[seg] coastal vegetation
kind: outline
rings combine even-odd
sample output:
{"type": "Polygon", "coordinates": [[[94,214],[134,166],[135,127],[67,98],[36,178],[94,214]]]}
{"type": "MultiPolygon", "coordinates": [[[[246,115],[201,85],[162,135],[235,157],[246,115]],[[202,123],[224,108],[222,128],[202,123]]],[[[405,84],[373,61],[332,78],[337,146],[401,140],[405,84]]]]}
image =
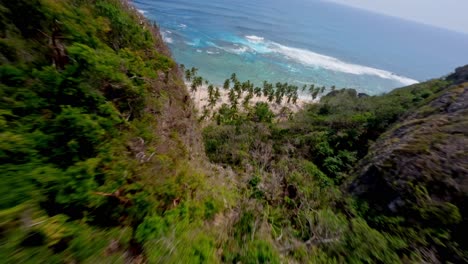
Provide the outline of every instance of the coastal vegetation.
{"type": "Polygon", "coordinates": [[[150,23],[124,0],[0,0],[0,225],[0,258],[6,263],[442,263],[468,263],[468,246],[465,240],[467,222],[468,120],[468,66],[446,77],[398,89],[379,96],[360,95],[355,89],[265,82],[258,87],[249,81],[240,81],[235,72],[219,88],[198,75],[198,70],[174,62],[155,25],[150,23]],[[208,95],[206,107],[197,112],[192,99],[203,88],[208,95]],[[301,95],[309,97],[311,101],[296,112],[288,111],[285,106],[298,104],[301,95]],[[223,93],[228,95],[227,102],[222,102],[223,93]],[[275,104],[284,111],[273,110],[275,104]]]}
{"type": "MultiPolygon", "coordinates": [[[[167,234],[180,245],[181,252],[172,256],[173,261],[179,255],[196,259],[199,245],[203,249],[212,244],[212,238],[203,233],[203,224],[231,202],[228,197],[220,194],[224,190],[221,186],[215,190],[208,189],[207,177],[216,178],[195,162],[202,152],[196,143],[200,138],[188,99],[188,94],[180,78],[178,69],[159,35],[158,29],[149,23],[130,6],[121,0],[74,1],[34,0],[0,1],[0,62],[0,172],[2,197],[0,201],[0,257],[7,263],[117,263],[153,261],[150,248],[157,246],[153,240],[167,234]]],[[[159,244],[153,254],[167,254],[159,244]]]]}
{"type": "MultiPolygon", "coordinates": [[[[222,88],[212,84],[205,78],[197,75],[198,69],[194,67],[185,70],[185,65],[180,65],[181,72],[184,72],[184,77],[187,85],[190,89],[193,101],[196,101],[198,110],[201,111],[199,121],[221,118],[222,113],[226,114],[229,112],[236,114],[240,111],[249,111],[258,104],[268,106],[278,118],[285,119],[292,115],[293,113],[302,108],[305,103],[317,100],[328,91],[334,92],[337,88],[333,86],[328,89],[325,86],[317,87],[313,84],[300,86],[278,82],[274,84],[263,80],[262,87],[257,86],[249,80],[242,82],[238,80],[237,76],[234,72],[229,79],[225,80],[222,88]],[[205,89],[206,94],[198,94],[204,92],[205,89]],[[206,100],[206,104],[201,102],[206,100]]],[[[366,96],[364,93],[359,96],[366,96]]]]}
{"type": "MultiPolygon", "coordinates": [[[[428,222],[421,221],[419,226],[407,225],[414,218],[405,212],[395,215],[391,213],[384,214],[373,205],[376,198],[390,191],[383,188],[370,195],[354,196],[353,189],[366,188],[373,185],[366,180],[357,184],[354,176],[369,156],[369,148],[404,116],[445,92],[450,83],[445,80],[434,80],[429,82],[396,90],[386,95],[370,97],[358,97],[356,91],[351,89],[336,90],[321,98],[320,102],[310,105],[286,121],[276,121],[267,104],[258,104],[249,111],[225,111],[220,108],[218,115],[225,117],[216,119],[204,129],[205,150],[211,161],[233,168],[239,176],[245,206],[257,226],[253,227],[267,232],[257,231],[257,236],[264,236],[271,240],[280,252],[299,262],[324,263],[362,263],[377,262],[388,263],[434,261],[437,257],[428,255],[426,246],[437,240],[445,258],[455,262],[465,259],[463,254],[456,255],[458,245],[462,240],[455,241],[451,234],[463,225],[460,210],[463,200],[458,200],[458,206],[448,202],[433,207],[431,197],[402,207],[409,208],[427,206],[427,211],[418,211],[423,218],[431,214],[445,215],[446,219],[432,219],[428,222]]],[[[433,183],[421,181],[418,185],[427,197],[431,196],[427,190],[433,183]]],[[[400,179],[411,187],[413,174],[399,175],[400,179]]],[[[241,257],[243,252],[230,253],[241,257]]],[[[385,166],[400,167],[402,163],[385,166]]],[[[385,142],[393,142],[393,137],[385,142]]],[[[434,255],[442,253],[429,252],[434,255]]]]}

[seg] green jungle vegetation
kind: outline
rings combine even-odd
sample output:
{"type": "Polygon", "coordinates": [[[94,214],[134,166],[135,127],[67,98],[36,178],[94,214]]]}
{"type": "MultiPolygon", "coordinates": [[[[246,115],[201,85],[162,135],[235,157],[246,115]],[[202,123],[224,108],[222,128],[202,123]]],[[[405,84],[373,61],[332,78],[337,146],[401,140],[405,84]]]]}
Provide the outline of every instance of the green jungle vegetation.
{"type": "Polygon", "coordinates": [[[195,68],[187,69],[173,61],[156,25],[149,23],[124,0],[0,0],[0,252],[0,258],[6,263],[423,263],[468,263],[467,229],[468,115],[468,67],[458,69],[453,75],[407,87],[379,96],[358,95],[355,90],[265,83],[259,88],[248,82],[240,82],[234,73],[221,88],[230,92],[229,104],[213,107],[219,99],[219,89],[209,84],[210,106],[197,114],[190,96],[204,83],[195,68]],[[248,103],[254,96],[265,95],[270,103],[296,102],[299,91],[308,92],[314,100],[322,95],[319,102],[308,105],[296,114],[289,112],[273,113],[268,103],[248,103]],[[192,85],[185,87],[184,78],[192,85]]]}

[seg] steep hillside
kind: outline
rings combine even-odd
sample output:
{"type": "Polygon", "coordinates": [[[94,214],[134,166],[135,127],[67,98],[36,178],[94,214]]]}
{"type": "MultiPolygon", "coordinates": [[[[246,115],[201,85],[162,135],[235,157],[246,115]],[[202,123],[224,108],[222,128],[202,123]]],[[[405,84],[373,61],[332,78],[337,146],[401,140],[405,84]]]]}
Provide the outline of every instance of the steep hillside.
{"type": "MultiPolygon", "coordinates": [[[[263,90],[249,81],[240,82],[234,73],[223,88],[231,102],[202,114],[203,129],[199,128],[196,113],[179,69],[163,42],[157,27],[146,20],[125,0],[0,0],[0,194],[0,260],[9,263],[404,263],[467,262],[466,226],[467,222],[467,133],[468,67],[460,68],[450,76],[398,89],[380,96],[364,96],[351,89],[335,90],[297,113],[285,111],[273,112],[267,102],[239,101],[244,91],[251,100],[254,94],[268,96],[270,101],[297,100],[299,87],[284,83],[264,83],[263,90]]],[[[210,106],[220,101],[219,90],[211,86],[210,106]]],[[[204,84],[193,68],[184,71],[195,83],[204,84]]],[[[311,95],[315,98],[326,89],[311,85],[311,95]]],[[[198,86],[192,85],[193,94],[198,86]]]]}
{"type": "Polygon", "coordinates": [[[423,253],[429,262],[434,263],[444,260],[455,262],[467,261],[458,247],[468,250],[466,240],[468,213],[467,206],[468,196],[468,81],[466,73],[468,67],[458,69],[453,75],[448,77],[454,84],[433,97],[431,101],[411,113],[382,136],[372,147],[368,155],[360,164],[359,175],[351,187],[351,192],[366,201],[369,207],[366,215],[373,224],[388,231],[410,236],[418,234],[418,237],[412,237],[414,249],[423,253]],[[434,246],[426,250],[419,248],[426,246],[421,241],[429,241],[434,246]],[[397,222],[399,229],[394,228],[397,222]]]}
{"type": "Polygon", "coordinates": [[[193,108],[176,63],[172,59],[155,26],[150,24],[124,1],[116,0],[0,0],[0,191],[2,195],[0,202],[0,258],[10,263],[93,263],[140,262],[151,258],[148,241],[164,227],[177,241],[187,258],[210,253],[198,253],[196,247],[212,242],[202,227],[205,219],[211,219],[224,203],[215,197],[223,189],[208,190],[207,177],[202,166],[203,158],[201,137],[192,114],[193,108]],[[198,238],[200,243],[181,242],[198,238]]]}
{"type": "MultiPolygon", "coordinates": [[[[243,197],[240,202],[240,215],[253,219],[242,224],[258,231],[254,234],[250,232],[234,240],[243,241],[251,236],[272,246],[280,255],[268,254],[268,261],[281,260],[317,263],[403,263],[465,262],[467,254],[463,237],[466,232],[464,228],[467,217],[464,207],[467,192],[464,188],[467,172],[466,95],[468,90],[463,78],[466,66],[447,77],[397,89],[387,94],[372,97],[360,96],[352,89],[336,90],[321,98],[319,103],[310,105],[286,121],[275,122],[266,105],[258,104],[244,112],[234,109],[229,111],[219,110],[213,123],[204,129],[206,152],[212,161],[235,169],[243,197]]],[[[243,250],[251,245],[232,241],[228,249],[233,260],[246,259],[243,250]]]]}

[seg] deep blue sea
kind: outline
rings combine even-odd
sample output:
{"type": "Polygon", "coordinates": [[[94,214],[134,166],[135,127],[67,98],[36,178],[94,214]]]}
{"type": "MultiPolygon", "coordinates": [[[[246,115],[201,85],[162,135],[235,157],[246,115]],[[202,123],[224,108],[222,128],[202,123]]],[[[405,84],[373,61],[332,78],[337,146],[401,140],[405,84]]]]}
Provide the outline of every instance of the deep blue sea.
{"type": "Polygon", "coordinates": [[[133,0],[136,7],[147,17],[160,25],[163,36],[178,63],[199,68],[200,75],[219,85],[235,71],[241,80],[249,79],[260,85],[262,80],[288,82],[300,85],[309,84],[354,88],[361,92],[372,94],[379,94],[402,86],[449,74],[454,68],[468,63],[468,35],[437,28],[318,0],[133,0]]]}

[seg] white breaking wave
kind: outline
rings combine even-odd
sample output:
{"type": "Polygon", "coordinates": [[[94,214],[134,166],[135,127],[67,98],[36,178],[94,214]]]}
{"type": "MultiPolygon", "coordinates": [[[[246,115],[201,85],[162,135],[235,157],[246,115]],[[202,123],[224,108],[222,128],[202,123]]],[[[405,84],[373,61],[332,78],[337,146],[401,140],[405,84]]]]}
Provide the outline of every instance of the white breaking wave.
{"type": "Polygon", "coordinates": [[[255,43],[262,42],[264,41],[264,38],[262,37],[257,36],[253,35],[249,35],[251,36],[245,36],[247,40],[255,43]]]}
{"type": "MultiPolygon", "coordinates": [[[[259,53],[275,53],[280,54],[291,60],[293,60],[307,66],[312,66],[343,73],[358,75],[371,75],[386,79],[397,81],[405,85],[409,85],[417,83],[419,81],[402,76],[400,76],[388,71],[346,62],[340,60],[336,58],[320,54],[307,50],[285,46],[271,41],[267,41],[262,37],[251,35],[244,38],[248,41],[244,41],[241,43],[246,45],[251,49],[259,53]]],[[[244,48],[246,52],[248,48],[244,48]]]]}
{"type": "Polygon", "coordinates": [[[391,72],[366,66],[348,63],[332,57],[323,55],[306,50],[302,49],[288,47],[275,43],[276,48],[275,51],[284,55],[289,58],[299,62],[305,65],[317,66],[326,69],[346,73],[357,75],[372,75],[377,76],[384,79],[388,79],[397,81],[405,85],[409,85],[414,84],[419,82],[413,79],[397,75],[391,72]]]}
{"type": "Polygon", "coordinates": [[[239,55],[244,53],[250,50],[249,47],[243,46],[237,48],[219,47],[223,50],[229,53],[237,54],[239,55]]]}
{"type": "Polygon", "coordinates": [[[194,39],[190,42],[187,41],[185,42],[187,45],[196,47],[200,46],[201,42],[202,41],[198,38],[196,39],[194,39]]]}
{"type": "Polygon", "coordinates": [[[242,54],[248,51],[249,50],[248,47],[245,47],[244,46],[237,48],[227,49],[229,52],[237,54],[242,54]]]}
{"type": "Polygon", "coordinates": [[[147,13],[147,11],[139,9],[137,9],[138,12],[143,15],[146,13],[147,13]]]}
{"type": "Polygon", "coordinates": [[[219,48],[216,44],[210,41],[205,41],[205,44],[212,47],[219,48]]]}
{"type": "Polygon", "coordinates": [[[161,32],[162,37],[164,42],[165,42],[169,44],[173,43],[173,39],[171,37],[167,36],[168,35],[164,32],[161,32]]]}
{"type": "Polygon", "coordinates": [[[247,46],[248,48],[257,53],[269,53],[273,52],[270,47],[269,48],[270,44],[269,42],[265,42],[265,38],[253,35],[249,35],[251,36],[244,36],[247,41],[241,40],[242,44],[247,46]]]}
{"type": "Polygon", "coordinates": [[[248,51],[248,47],[240,47],[238,48],[230,49],[230,51],[236,53],[236,54],[240,54],[244,53],[248,51]]]}

